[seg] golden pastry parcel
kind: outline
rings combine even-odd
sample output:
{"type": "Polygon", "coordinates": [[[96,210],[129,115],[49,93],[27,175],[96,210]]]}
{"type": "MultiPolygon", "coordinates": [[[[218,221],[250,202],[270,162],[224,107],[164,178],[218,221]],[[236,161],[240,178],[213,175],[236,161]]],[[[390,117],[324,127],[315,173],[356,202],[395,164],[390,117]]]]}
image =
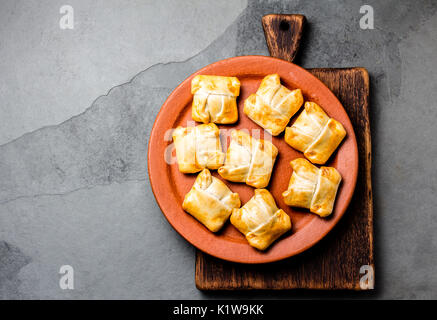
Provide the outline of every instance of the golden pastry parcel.
{"type": "Polygon", "coordinates": [[[260,250],[264,250],[270,246],[273,242],[286,232],[291,229],[291,222],[290,218],[283,210],[278,208],[273,197],[267,189],[255,189],[254,195],[244,206],[239,209],[233,209],[230,221],[240,232],[244,234],[250,245],[260,250]]]}
{"type": "Polygon", "coordinates": [[[272,74],[267,76],[262,80],[261,84],[256,93],[250,95],[244,102],[244,112],[249,118],[262,127],[274,136],[279,135],[286,127],[292,116],[299,110],[303,103],[303,98],[301,90],[297,89],[292,91],[281,84],[279,74],[272,74]]]}
{"type": "Polygon", "coordinates": [[[239,130],[233,130],[231,133],[231,141],[226,154],[225,164],[218,169],[218,173],[225,179],[234,182],[243,182],[256,188],[263,188],[268,185],[277,154],[278,150],[271,142],[255,138],[244,132],[239,130]]]}
{"type": "Polygon", "coordinates": [[[285,141],[294,148],[304,153],[305,157],[315,164],[323,164],[327,161],[346,135],[346,132],[341,123],[330,117],[326,114],[320,106],[313,102],[306,102],[303,110],[292,126],[286,128],[285,137],[285,141]]]}
{"type": "Polygon", "coordinates": [[[332,212],[338,188],[341,181],[341,175],[334,167],[322,167],[319,169],[304,158],[299,158],[290,162],[293,172],[290,179],[288,189],[282,195],[286,204],[292,206],[307,208],[313,213],[317,214],[321,217],[329,216],[332,212]]]}
{"type": "Polygon", "coordinates": [[[189,213],[208,228],[211,232],[216,232],[221,229],[231,214],[233,208],[239,208],[241,204],[239,196],[237,193],[233,193],[220,179],[213,177],[208,169],[203,169],[198,175],[192,188],[186,195],[183,202],[183,209],[189,213]]]}
{"type": "Polygon", "coordinates": [[[204,124],[193,127],[178,127],[174,130],[172,135],[176,151],[176,156],[178,164],[179,170],[184,173],[195,173],[200,171],[205,168],[213,169],[217,169],[223,164],[225,155],[222,151],[219,130],[215,124],[211,123],[209,124],[204,124]]]}
{"type": "Polygon", "coordinates": [[[238,120],[238,112],[236,99],[240,91],[240,81],[235,77],[231,77],[204,75],[197,75],[192,79],[191,88],[191,93],[193,94],[192,113],[193,120],[205,123],[229,124],[234,123],[238,120]]]}

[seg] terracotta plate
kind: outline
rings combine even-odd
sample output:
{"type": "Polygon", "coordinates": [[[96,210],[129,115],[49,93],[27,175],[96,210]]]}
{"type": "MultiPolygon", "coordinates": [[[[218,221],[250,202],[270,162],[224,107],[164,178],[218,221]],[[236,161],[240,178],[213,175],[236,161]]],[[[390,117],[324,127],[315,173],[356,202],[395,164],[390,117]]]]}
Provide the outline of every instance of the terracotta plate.
{"type": "MultiPolygon", "coordinates": [[[[277,261],[297,254],[311,247],[324,237],[335,225],[345,212],[353,194],[356,182],[358,169],[358,158],[357,143],[352,125],[347,114],[339,101],[325,85],[303,68],[279,59],[261,56],[242,56],[219,61],[203,68],[189,77],[178,86],[167,99],[157,117],[150,136],[148,152],[148,168],[151,185],[156,199],[162,211],[172,226],[188,241],[199,249],[213,256],[226,260],[243,263],[263,263],[277,261]],[[260,131],[260,127],[242,113],[244,100],[252,93],[256,91],[263,76],[277,72],[281,78],[282,84],[291,89],[301,88],[305,99],[318,103],[329,115],[342,123],[348,135],[326,165],[335,167],[341,174],[343,179],[339,189],[333,214],[328,218],[323,219],[303,209],[290,208],[284,203],[281,195],[287,188],[292,171],[289,162],[296,158],[303,157],[303,154],[293,149],[284,142],[284,133],[271,139],[278,148],[279,153],[268,188],[275,198],[277,205],[291,217],[293,229],[277,241],[265,253],[250,247],[244,237],[229,223],[217,234],[212,233],[190,215],[183,211],[182,204],[185,195],[193,184],[197,174],[184,174],[179,172],[171,137],[171,129],[181,126],[194,125],[191,115],[192,96],[190,92],[191,80],[197,74],[236,76],[241,82],[241,92],[238,99],[239,121],[232,125],[220,125],[223,145],[229,144],[228,132],[234,128],[260,131]]],[[[239,193],[243,205],[253,196],[253,188],[244,184],[233,183],[224,180],[213,170],[214,176],[219,177],[235,192],[239,193]]]]}

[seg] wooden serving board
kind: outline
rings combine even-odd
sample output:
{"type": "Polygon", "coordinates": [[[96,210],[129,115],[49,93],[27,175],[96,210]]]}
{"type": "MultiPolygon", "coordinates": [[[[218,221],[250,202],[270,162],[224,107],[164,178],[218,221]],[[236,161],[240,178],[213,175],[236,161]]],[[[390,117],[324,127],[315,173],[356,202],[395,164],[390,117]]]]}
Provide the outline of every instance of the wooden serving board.
{"type": "MultiPolygon", "coordinates": [[[[305,288],[310,289],[347,289],[360,290],[360,268],[364,265],[374,266],[373,243],[373,206],[371,180],[371,141],[368,106],[369,100],[369,77],[365,68],[348,68],[344,69],[310,69],[309,71],[331,89],[341,102],[347,112],[354,127],[359,149],[359,170],[357,183],[354,195],[347,211],[336,227],[321,241],[312,248],[301,254],[282,261],[268,264],[251,265],[232,263],[215,258],[197,250],[196,255],[195,280],[197,288],[203,290],[279,289],[305,288]]],[[[270,55],[289,61],[293,60],[298,49],[306,17],[299,15],[268,15],[263,17],[263,25],[270,55]]]]}

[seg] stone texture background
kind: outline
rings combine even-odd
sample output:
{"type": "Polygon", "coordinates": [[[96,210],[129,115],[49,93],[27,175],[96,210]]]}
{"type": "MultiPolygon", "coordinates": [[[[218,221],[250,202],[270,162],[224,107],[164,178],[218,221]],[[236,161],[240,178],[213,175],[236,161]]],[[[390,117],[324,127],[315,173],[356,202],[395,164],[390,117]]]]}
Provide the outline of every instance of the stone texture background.
{"type": "Polygon", "coordinates": [[[433,1],[219,1],[92,1],[72,0],[68,2],[75,10],[75,30],[59,30],[61,1],[24,1],[0,0],[0,257],[0,298],[5,299],[106,299],[291,298],[325,297],[418,298],[437,298],[437,278],[436,197],[437,174],[435,170],[437,101],[437,3],[433,1]],[[196,70],[212,62],[235,55],[256,54],[268,55],[260,20],[267,13],[302,13],[309,20],[297,62],[304,67],[339,67],[362,66],[369,70],[371,77],[371,113],[373,141],[373,180],[374,186],[377,289],[371,292],[311,292],[305,291],[271,292],[201,293],[194,286],[194,249],[173,230],[162,215],[155,201],[147,179],[146,145],[154,119],[166,97],[180,81],[196,70]],[[59,289],[59,267],[65,264],[73,265],[75,272],[75,290],[59,289]],[[375,30],[359,29],[359,7],[371,3],[375,12],[375,30]]]}

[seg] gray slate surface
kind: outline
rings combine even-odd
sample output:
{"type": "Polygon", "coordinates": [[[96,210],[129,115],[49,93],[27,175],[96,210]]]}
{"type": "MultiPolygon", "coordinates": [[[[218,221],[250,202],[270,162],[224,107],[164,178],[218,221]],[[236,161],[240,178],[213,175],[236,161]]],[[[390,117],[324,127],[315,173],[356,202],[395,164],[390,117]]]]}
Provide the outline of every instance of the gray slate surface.
{"type": "MultiPolygon", "coordinates": [[[[5,143],[0,146],[0,299],[38,298],[73,299],[101,298],[166,299],[232,298],[344,297],[405,298],[437,298],[437,277],[433,274],[437,261],[436,214],[437,201],[435,195],[437,178],[434,161],[437,154],[436,136],[437,66],[437,4],[432,1],[366,1],[375,9],[375,30],[360,30],[359,25],[361,1],[289,1],[279,2],[249,1],[232,23],[217,13],[216,19],[222,19],[225,29],[197,54],[183,38],[174,43],[163,43],[153,58],[158,60],[162,51],[162,62],[141,70],[126,83],[113,87],[82,112],[71,117],[72,108],[66,108],[63,122],[38,128],[15,139],[1,132],[5,143]],[[268,55],[260,22],[263,14],[274,13],[303,13],[309,22],[297,63],[305,67],[341,67],[362,66],[369,70],[371,77],[371,110],[373,149],[377,290],[365,293],[285,292],[202,293],[194,287],[194,249],[173,230],[160,212],[149,186],[146,163],[146,145],[154,119],[165,99],[176,85],[194,71],[212,62],[237,55],[254,54],[268,55]],[[75,271],[75,290],[59,289],[59,266],[71,264],[75,271]],[[187,49],[182,51],[180,62],[164,60],[174,48],[185,45],[187,49]],[[189,58],[182,57],[188,52],[192,52],[189,58]]],[[[4,115],[17,106],[19,115],[28,112],[19,102],[26,93],[26,85],[18,80],[12,85],[6,81],[1,88],[0,110],[4,115]]],[[[173,28],[183,29],[204,24],[202,19],[174,20],[178,12],[160,9],[156,13],[173,28]]],[[[124,11],[139,14],[137,6],[123,6],[114,1],[92,5],[113,12],[107,19],[117,19],[116,11],[121,7],[124,11]]],[[[112,67],[130,53],[121,50],[104,65],[106,76],[118,79],[120,71],[112,67]]],[[[12,65],[21,59],[29,59],[32,53],[18,50],[8,42],[0,50],[8,52],[12,65]]],[[[38,74],[28,73],[27,77],[38,83],[40,92],[49,92],[53,83],[41,81],[38,74]]],[[[1,15],[20,16],[24,11],[1,2],[1,15]]],[[[18,4],[37,13],[36,17],[47,15],[53,18],[53,13],[40,11],[37,3],[18,4]]],[[[143,33],[149,23],[145,21],[128,26],[130,32],[143,33]]],[[[194,2],[192,9],[199,17],[211,9],[194,2]]],[[[33,97],[33,90],[25,100],[38,99],[41,109],[51,98],[33,97]]],[[[74,31],[85,39],[88,31],[78,25],[74,31]]],[[[2,115],[0,127],[15,128],[2,115]]],[[[111,49],[101,45],[96,59],[111,49]]],[[[76,68],[76,61],[66,61],[64,68],[76,68]]],[[[228,5],[223,5],[221,13],[236,12],[228,5]]],[[[82,9],[87,21],[93,21],[94,15],[82,9]]],[[[31,30],[22,41],[34,41],[31,30]]],[[[22,126],[32,128],[32,116],[22,126]]],[[[55,78],[63,64],[51,71],[55,78]]],[[[56,14],[61,4],[53,2],[56,14]]],[[[152,37],[147,44],[152,47],[156,42],[152,37]]],[[[86,78],[86,69],[77,72],[86,78]]],[[[137,43],[131,43],[131,51],[136,49],[137,43]]],[[[8,30],[9,24],[4,23],[2,30],[8,30]]],[[[147,45],[140,46],[147,54],[147,45]]]]}

